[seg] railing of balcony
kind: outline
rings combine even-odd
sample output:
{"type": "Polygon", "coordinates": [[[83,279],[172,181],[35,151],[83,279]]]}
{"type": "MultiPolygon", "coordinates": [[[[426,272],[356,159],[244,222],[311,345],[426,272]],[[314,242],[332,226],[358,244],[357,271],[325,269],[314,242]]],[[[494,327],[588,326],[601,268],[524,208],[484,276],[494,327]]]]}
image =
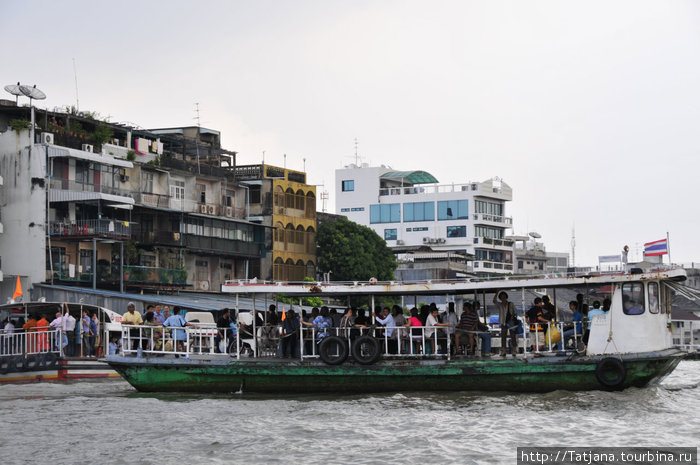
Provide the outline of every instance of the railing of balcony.
{"type": "Polygon", "coordinates": [[[169,208],[170,204],[170,196],[168,195],[157,194],[140,192],[134,194],[134,201],[138,204],[155,207],[164,208],[169,208]]]}
{"type": "Polygon", "coordinates": [[[125,197],[132,197],[132,191],[125,189],[103,185],[87,184],[69,180],[61,179],[51,179],[50,184],[50,188],[54,190],[79,191],[84,192],[91,192],[122,196],[125,197]]]}
{"type": "Polygon", "coordinates": [[[487,270],[499,270],[512,271],[513,267],[512,263],[497,262],[487,261],[475,261],[473,267],[474,271],[487,270]]]}
{"type": "Polygon", "coordinates": [[[512,225],[512,218],[508,217],[490,214],[484,213],[475,213],[473,217],[475,221],[482,221],[489,222],[502,223],[508,225],[512,225]]]}
{"type": "Polygon", "coordinates": [[[187,270],[139,266],[124,266],[124,280],[128,283],[151,284],[167,285],[169,284],[183,286],[187,284],[187,270]]]}
{"type": "Polygon", "coordinates": [[[185,233],[183,245],[189,249],[194,249],[212,252],[217,252],[228,255],[260,256],[260,251],[261,243],[255,242],[249,242],[238,240],[234,240],[203,236],[199,236],[185,233]]]}
{"type": "Polygon", "coordinates": [[[63,222],[57,221],[49,222],[49,234],[57,236],[95,236],[116,237],[129,238],[131,234],[130,224],[119,220],[103,219],[92,219],[90,220],[82,220],[71,222],[63,222]]]}
{"type": "Polygon", "coordinates": [[[511,247],[513,246],[513,242],[512,240],[502,239],[496,239],[485,237],[479,237],[480,242],[484,244],[488,244],[496,246],[507,247],[511,247]]]}
{"type": "Polygon", "coordinates": [[[181,243],[181,236],[179,232],[163,231],[134,231],[132,235],[133,239],[139,242],[149,244],[154,244],[174,246],[179,246],[181,243]]]}

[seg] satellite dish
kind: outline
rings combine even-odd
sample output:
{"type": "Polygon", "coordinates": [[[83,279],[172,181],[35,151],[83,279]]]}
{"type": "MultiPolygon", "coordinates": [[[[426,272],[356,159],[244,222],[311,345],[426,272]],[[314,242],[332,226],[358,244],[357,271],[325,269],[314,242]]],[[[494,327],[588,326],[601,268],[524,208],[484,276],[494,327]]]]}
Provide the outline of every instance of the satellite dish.
{"type": "Polygon", "coordinates": [[[16,105],[18,101],[18,96],[25,95],[21,92],[20,88],[20,84],[19,81],[16,85],[12,84],[13,85],[6,85],[4,88],[7,92],[11,94],[16,96],[16,105]]]}
{"type": "Polygon", "coordinates": [[[30,98],[30,106],[32,99],[41,100],[45,99],[46,95],[40,90],[36,88],[36,85],[32,86],[32,87],[24,85],[20,85],[19,88],[22,94],[30,98]]]}
{"type": "Polygon", "coordinates": [[[541,234],[538,233],[533,231],[534,232],[530,232],[529,235],[531,237],[534,239],[538,239],[542,237],[541,234]]]}

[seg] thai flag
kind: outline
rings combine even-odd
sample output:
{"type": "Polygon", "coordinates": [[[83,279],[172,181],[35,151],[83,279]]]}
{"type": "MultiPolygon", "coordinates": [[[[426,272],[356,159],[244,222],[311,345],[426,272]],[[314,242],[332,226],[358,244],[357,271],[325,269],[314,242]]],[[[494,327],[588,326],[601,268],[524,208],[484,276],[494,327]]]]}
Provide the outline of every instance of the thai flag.
{"type": "Polygon", "coordinates": [[[652,242],[644,244],[644,256],[658,256],[668,254],[668,248],[667,239],[663,239],[652,242]]]}

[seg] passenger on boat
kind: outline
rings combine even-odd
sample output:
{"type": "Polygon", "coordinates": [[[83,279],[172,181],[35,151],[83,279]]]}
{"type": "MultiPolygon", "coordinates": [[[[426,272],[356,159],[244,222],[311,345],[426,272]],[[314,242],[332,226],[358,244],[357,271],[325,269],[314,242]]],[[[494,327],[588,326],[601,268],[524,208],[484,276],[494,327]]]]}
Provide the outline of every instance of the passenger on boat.
{"type": "Polygon", "coordinates": [[[171,312],[170,307],[167,305],[166,304],[163,308],[163,322],[172,315],[171,312]]]}
{"type": "Polygon", "coordinates": [[[445,328],[446,333],[450,340],[450,344],[453,351],[454,351],[455,337],[455,328],[458,324],[458,320],[456,315],[454,306],[454,302],[449,302],[448,309],[447,313],[445,317],[445,322],[449,323],[449,326],[445,328]]]}
{"type": "MultiPolygon", "coordinates": [[[[482,356],[490,356],[491,352],[491,337],[488,326],[479,321],[479,317],[474,305],[469,302],[464,302],[463,307],[463,313],[458,326],[461,326],[461,332],[467,334],[470,346],[469,355],[475,355],[476,344],[475,335],[481,339],[481,352],[482,356]]],[[[459,337],[460,331],[457,331],[456,341],[459,337]]]]}
{"type": "Polygon", "coordinates": [[[359,325],[363,325],[367,326],[371,324],[371,323],[370,319],[366,316],[366,313],[364,309],[358,309],[357,314],[355,321],[355,323],[359,325]]]}
{"type": "Polygon", "coordinates": [[[91,329],[94,333],[93,356],[101,356],[101,346],[102,342],[101,333],[101,329],[99,319],[96,312],[92,314],[91,321],[91,329]]]}
{"type": "Polygon", "coordinates": [[[339,325],[340,333],[339,335],[344,338],[350,340],[354,339],[360,335],[360,328],[366,328],[366,325],[360,325],[356,324],[355,313],[355,309],[349,306],[341,319],[339,325]]]}
{"type": "Polygon", "coordinates": [[[375,317],[375,321],[381,325],[385,327],[385,333],[388,338],[393,338],[396,324],[394,319],[388,307],[384,307],[382,311],[376,313],[375,317]]]}
{"type": "Polygon", "coordinates": [[[277,326],[279,323],[279,318],[276,310],[276,306],[274,304],[270,304],[268,310],[266,314],[266,325],[271,326],[277,326]]]}
{"type": "Polygon", "coordinates": [[[318,331],[315,338],[320,339],[329,335],[329,329],[333,327],[332,325],[332,321],[329,316],[329,310],[327,306],[323,306],[320,311],[320,315],[315,318],[312,323],[302,321],[303,325],[311,327],[315,327],[318,331]]]}
{"type": "Polygon", "coordinates": [[[403,341],[406,341],[407,330],[403,328],[406,324],[406,320],[404,315],[403,310],[399,305],[394,305],[392,308],[392,315],[394,319],[397,329],[394,334],[397,340],[398,344],[399,353],[401,353],[403,341]]]}
{"type": "Polygon", "coordinates": [[[405,325],[406,328],[410,328],[410,345],[406,351],[408,353],[414,354],[422,352],[422,339],[423,341],[422,328],[423,324],[420,320],[418,311],[415,307],[410,310],[410,316],[405,325]]]}
{"type": "Polygon", "coordinates": [[[158,303],[155,307],[154,314],[154,322],[160,325],[162,325],[166,318],[165,317],[162,311],[162,305],[158,303]]]}
{"type": "Polygon", "coordinates": [[[66,335],[68,343],[66,347],[66,356],[73,356],[75,352],[75,332],[76,320],[69,312],[67,304],[65,304],[66,311],[63,317],[65,321],[65,325],[66,335]]]}
{"type": "MultiPolygon", "coordinates": [[[[135,302],[129,302],[127,306],[127,311],[122,317],[122,325],[132,325],[139,326],[143,324],[143,320],[141,314],[135,310],[135,302]]],[[[130,328],[129,333],[131,344],[130,350],[137,350],[139,342],[140,332],[139,328],[130,328]]]]}
{"type": "Polygon", "coordinates": [[[109,355],[115,355],[121,351],[122,345],[121,339],[116,335],[112,335],[110,338],[109,349],[109,355]]]}
{"type": "Polygon", "coordinates": [[[280,335],[281,354],[283,358],[292,357],[299,357],[299,337],[298,332],[300,328],[300,321],[294,310],[290,309],[286,314],[285,320],[282,323],[282,328],[283,334],[280,335]]]}
{"type": "Polygon", "coordinates": [[[543,316],[543,302],[541,298],[538,297],[534,299],[533,305],[526,313],[530,326],[531,344],[532,350],[544,350],[545,347],[544,342],[545,341],[544,337],[545,329],[544,324],[549,323],[543,316]]]}
{"type": "Polygon", "coordinates": [[[36,315],[30,314],[27,322],[22,326],[27,334],[27,352],[32,353],[36,352],[36,332],[37,322],[36,315]]]}
{"type": "MultiPolygon", "coordinates": [[[[146,307],[146,311],[143,316],[142,315],[144,322],[146,319],[146,315],[150,313],[154,315],[154,308],[155,308],[153,304],[148,304],[146,307]]],[[[153,321],[152,319],[151,321],[153,321]]]]}
{"type": "Polygon", "coordinates": [[[427,318],[426,323],[426,331],[425,329],[426,338],[430,340],[431,348],[431,353],[436,355],[437,351],[436,343],[437,335],[437,331],[438,327],[448,327],[451,325],[448,323],[441,323],[439,320],[439,311],[436,305],[431,304],[430,313],[427,318]]]}
{"type": "Polygon", "coordinates": [[[588,311],[588,322],[586,334],[584,336],[584,343],[588,344],[589,337],[592,324],[593,320],[597,317],[607,315],[607,311],[610,308],[609,299],[604,300],[608,302],[607,305],[607,310],[601,309],[601,303],[597,300],[593,302],[593,308],[588,311]]]}
{"type": "Polygon", "coordinates": [[[49,327],[49,323],[46,314],[42,314],[40,319],[37,323],[36,327],[39,334],[37,336],[37,345],[36,349],[40,352],[45,352],[49,350],[48,339],[46,333],[49,327]]]}
{"type": "Polygon", "coordinates": [[[83,339],[82,343],[83,351],[83,356],[88,357],[93,356],[94,334],[91,324],[92,322],[87,310],[83,310],[81,322],[83,339]]]}
{"type": "Polygon", "coordinates": [[[337,309],[332,309],[330,312],[330,317],[332,321],[333,327],[336,328],[340,327],[340,322],[343,316],[337,309]]]}
{"type": "Polygon", "coordinates": [[[623,293],[623,310],[625,314],[630,315],[638,315],[644,312],[643,308],[638,305],[629,295],[623,293]]]}
{"type": "Polygon", "coordinates": [[[180,314],[181,308],[176,306],[173,310],[173,314],[164,322],[164,326],[172,328],[171,331],[171,338],[176,342],[177,350],[181,352],[185,352],[185,342],[187,338],[186,332],[184,328],[188,326],[197,327],[197,325],[186,321],[180,314]]]}
{"type": "Polygon", "coordinates": [[[55,350],[60,350],[64,348],[68,343],[68,339],[66,335],[64,318],[60,310],[56,314],[54,320],[51,321],[50,325],[51,329],[56,331],[61,337],[60,347],[58,347],[58,338],[57,336],[55,350]]]}
{"type": "Polygon", "coordinates": [[[215,337],[215,353],[227,353],[233,342],[233,332],[231,324],[230,311],[228,308],[223,308],[220,315],[216,322],[217,330],[217,334],[215,337]],[[222,351],[220,346],[222,341],[226,341],[222,351]]]}
{"type": "Polygon", "coordinates": [[[569,301],[569,308],[573,313],[573,322],[568,324],[563,327],[564,331],[562,335],[562,340],[557,346],[557,350],[561,350],[562,341],[565,345],[569,338],[573,338],[576,336],[582,336],[582,324],[583,316],[579,310],[579,307],[577,301],[569,301]]]}
{"type": "Polygon", "coordinates": [[[517,317],[517,312],[514,303],[508,300],[508,294],[504,290],[494,295],[493,299],[493,303],[497,305],[499,309],[499,321],[501,328],[501,356],[506,356],[507,352],[507,340],[510,339],[511,353],[514,357],[517,353],[517,340],[516,331],[519,325],[517,317]]]}
{"type": "Polygon", "coordinates": [[[150,328],[144,329],[143,335],[145,339],[145,346],[142,346],[144,350],[148,349],[153,350],[160,350],[162,347],[162,330],[156,329],[162,326],[156,321],[155,312],[147,312],[144,317],[144,325],[150,328]]]}
{"type": "Polygon", "coordinates": [[[2,322],[2,344],[0,347],[0,353],[10,354],[14,354],[14,344],[13,335],[15,331],[15,327],[11,320],[8,318],[2,322]]]}

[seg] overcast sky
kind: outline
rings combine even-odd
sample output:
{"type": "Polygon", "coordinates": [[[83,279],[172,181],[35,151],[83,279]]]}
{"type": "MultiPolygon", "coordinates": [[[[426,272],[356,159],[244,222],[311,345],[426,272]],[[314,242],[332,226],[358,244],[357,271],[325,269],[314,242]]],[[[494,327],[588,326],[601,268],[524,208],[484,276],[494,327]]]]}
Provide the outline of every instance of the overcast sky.
{"type": "Polygon", "coordinates": [[[286,167],[307,170],[310,184],[324,184],[330,195],[328,211],[334,212],[334,170],[354,161],[354,138],[358,140],[362,163],[387,164],[398,170],[427,169],[443,184],[482,181],[498,175],[513,188],[513,201],[506,206],[516,234],[539,231],[548,251],[570,252],[572,229],[576,230],[576,265],[597,265],[597,256],[616,254],[628,243],[634,260],[642,243],[664,238],[669,231],[673,262],[700,261],[697,179],[700,171],[700,3],[692,1],[393,1],[119,1],[28,1],[0,1],[2,55],[0,84],[35,84],[49,96],[39,106],[76,105],[75,63],[80,110],[95,111],[115,122],[129,121],[145,128],[194,125],[195,103],[199,103],[202,126],[221,130],[224,148],[239,151],[238,164],[265,162],[286,167]]]}

